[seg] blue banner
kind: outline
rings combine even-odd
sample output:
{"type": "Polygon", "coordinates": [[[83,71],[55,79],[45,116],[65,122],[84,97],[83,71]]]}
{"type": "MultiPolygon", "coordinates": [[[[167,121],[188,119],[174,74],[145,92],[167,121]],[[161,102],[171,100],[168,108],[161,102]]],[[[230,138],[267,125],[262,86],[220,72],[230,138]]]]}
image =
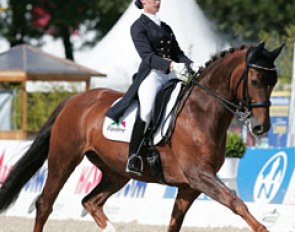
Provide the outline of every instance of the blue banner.
{"type": "Polygon", "coordinates": [[[239,196],[244,200],[250,202],[258,202],[279,204],[283,203],[284,198],[289,185],[289,183],[295,168],[295,151],[294,147],[289,149],[249,149],[241,160],[239,165],[237,181],[239,196]]]}

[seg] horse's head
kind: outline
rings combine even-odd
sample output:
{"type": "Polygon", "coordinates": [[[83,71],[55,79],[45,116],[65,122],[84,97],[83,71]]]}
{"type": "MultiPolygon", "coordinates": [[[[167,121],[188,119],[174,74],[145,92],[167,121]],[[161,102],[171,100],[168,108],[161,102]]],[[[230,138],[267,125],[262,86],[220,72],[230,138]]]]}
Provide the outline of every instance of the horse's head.
{"type": "Polygon", "coordinates": [[[236,96],[241,103],[244,110],[250,112],[252,117],[251,117],[249,126],[252,133],[256,135],[260,135],[268,131],[270,127],[269,107],[271,106],[270,100],[270,96],[273,89],[277,81],[277,73],[276,68],[274,62],[279,55],[285,44],[277,48],[272,51],[268,51],[268,50],[264,48],[264,41],[257,46],[258,47],[248,48],[246,55],[246,65],[243,73],[239,83],[240,83],[237,94],[236,96]]]}

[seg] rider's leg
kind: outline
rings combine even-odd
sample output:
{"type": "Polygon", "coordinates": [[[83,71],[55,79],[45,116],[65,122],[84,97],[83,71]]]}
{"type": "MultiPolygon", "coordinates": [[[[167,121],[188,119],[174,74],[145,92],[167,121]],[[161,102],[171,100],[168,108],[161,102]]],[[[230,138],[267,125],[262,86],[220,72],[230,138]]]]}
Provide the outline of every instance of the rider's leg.
{"type": "Polygon", "coordinates": [[[141,119],[139,114],[138,114],[135,122],[133,130],[129,147],[129,156],[126,168],[126,172],[135,173],[133,174],[141,175],[141,173],[143,169],[143,164],[141,156],[139,156],[139,153],[141,145],[144,135],[146,123],[141,119]]]}
{"type": "Polygon", "coordinates": [[[131,172],[140,176],[143,169],[143,163],[139,153],[140,153],[140,148],[142,141],[144,137],[145,128],[147,128],[151,119],[151,115],[153,110],[155,99],[158,92],[163,85],[163,76],[159,75],[159,72],[151,71],[150,73],[141,84],[138,91],[138,95],[140,104],[140,111],[137,117],[133,130],[130,143],[129,157],[126,168],[126,172],[131,172]]]}

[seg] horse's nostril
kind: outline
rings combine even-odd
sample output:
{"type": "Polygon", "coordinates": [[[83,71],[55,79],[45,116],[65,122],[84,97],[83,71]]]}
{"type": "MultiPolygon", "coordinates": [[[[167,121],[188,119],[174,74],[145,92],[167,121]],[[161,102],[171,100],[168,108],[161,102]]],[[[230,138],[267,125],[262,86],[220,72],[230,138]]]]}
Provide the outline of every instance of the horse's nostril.
{"type": "Polygon", "coordinates": [[[255,125],[252,129],[253,133],[257,135],[263,134],[264,132],[263,126],[261,125],[255,125]]]}

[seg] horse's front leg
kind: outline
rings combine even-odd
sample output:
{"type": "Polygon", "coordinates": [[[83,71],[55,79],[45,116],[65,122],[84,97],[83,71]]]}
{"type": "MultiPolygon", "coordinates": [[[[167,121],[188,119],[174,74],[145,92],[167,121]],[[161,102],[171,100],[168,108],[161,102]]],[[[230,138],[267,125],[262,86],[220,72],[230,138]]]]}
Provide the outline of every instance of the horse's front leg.
{"type": "Polygon", "coordinates": [[[236,214],[240,215],[248,224],[254,232],[268,232],[267,228],[263,225],[249,212],[247,207],[243,201],[237,196],[235,192],[230,190],[225,184],[221,182],[221,180],[217,178],[215,174],[207,171],[207,170],[198,169],[197,173],[191,173],[187,176],[191,187],[196,189],[204,193],[213,199],[229,208],[236,214]]]}
{"type": "Polygon", "coordinates": [[[181,228],[184,218],[188,210],[196,198],[199,196],[200,192],[193,189],[187,188],[180,188],[179,187],[177,196],[174,205],[171,218],[167,232],[179,232],[181,228]]]}

